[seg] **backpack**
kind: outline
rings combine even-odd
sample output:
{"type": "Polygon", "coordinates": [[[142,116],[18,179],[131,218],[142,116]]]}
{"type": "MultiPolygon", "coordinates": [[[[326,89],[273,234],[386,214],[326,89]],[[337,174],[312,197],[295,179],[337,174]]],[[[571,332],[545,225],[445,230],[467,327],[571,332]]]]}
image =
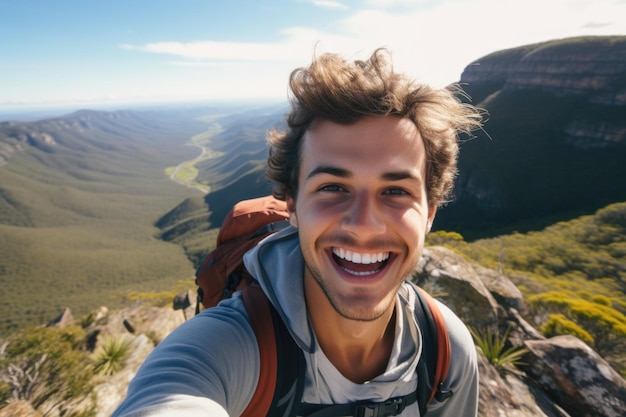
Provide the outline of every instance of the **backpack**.
{"type": "Polygon", "coordinates": [[[288,225],[288,212],[285,202],[267,196],[239,202],[228,213],[219,231],[215,249],[206,256],[196,273],[197,296],[196,315],[201,304],[206,308],[211,308],[237,291],[242,291],[243,301],[260,349],[260,377],[253,397],[242,416],[293,416],[300,415],[312,417],[355,416],[394,416],[400,414],[405,407],[418,401],[421,416],[426,414],[428,404],[434,398],[441,402],[451,396],[452,392],[444,389],[444,382],[448,372],[450,359],[450,344],[444,319],[434,299],[427,293],[413,284],[421,308],[416,307],[415,314],[426,341],[417,367],[418,377],[418,386],[416,391],[408,395],[377,403],[368,401],[345,404],[326,405],[301,403],[304,382],[305,366],[304,354],[295,343],[284,323],[252,276],[246,271],[243,262],[243,255],[261,240],[288,225]]]}

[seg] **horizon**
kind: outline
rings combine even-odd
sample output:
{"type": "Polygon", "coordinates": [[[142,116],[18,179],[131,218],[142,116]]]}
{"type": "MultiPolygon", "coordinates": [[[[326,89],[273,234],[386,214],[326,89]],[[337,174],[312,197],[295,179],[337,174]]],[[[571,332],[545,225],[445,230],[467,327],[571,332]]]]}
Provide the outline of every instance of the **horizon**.
{"type": "Polygon", "coordinates": [[[308,65],[314,53],[337,52],[349,59],[365,59],[376,47],[387,46],[392,53],[395,67],[421,82],[440,87],[459,81],[464,68],[476,60],[493,52],[535,43],[578,36],[626,36],[626,1],[556,0],[551,2],[486,0],[301,0],[208,2],[204,0],[114,2],[91,4],[73,0],[50,3],[45,0],[34,0],[26,2],[3,2],[0,6],[0,36],[5,40],[0,48],[0,115],[41,112],[74,111],[80,109],[119,109],[131,107],[196,102],[269,100],[286,101],[288,76],[294,68],[308,65]]]}

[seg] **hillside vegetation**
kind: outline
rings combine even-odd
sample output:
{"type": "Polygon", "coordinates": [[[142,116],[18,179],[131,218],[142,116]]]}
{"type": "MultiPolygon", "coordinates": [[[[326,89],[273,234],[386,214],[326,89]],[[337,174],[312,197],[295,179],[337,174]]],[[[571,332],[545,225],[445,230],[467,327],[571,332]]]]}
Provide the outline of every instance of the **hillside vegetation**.
{"type": "Polygon", "coordinates": [[[572,334],[584,340],[626,376],[626,206],[626,202],[612,204],[590,215],[565,222],[559,222],[542,230],[525,234],[517,233],[466,243],[460,234],[452,232],[434,232],[428,238],[428,244],[446,246],[487,267],[499,270],[513,281],[523,293],[531,311],[531,322],[547,336],[562,334],[572,334]]]}
{"type": "Polygon", "coordinates": [[[184,277],[191,280],[194,269],[181,247],[157,238],[156,220],[186,197],[201,193],[174,183],[164,173],[165,168],[197,156],[197,148],[184,146],[192,136],[206,129],[207,125],[195,120],[196,113],[103,113],[82,111],[66,117],[30,123],[0,123],[0,139],[3,150],[14,149],[0,168],[0,295],[0,336],[20,328],[45,323],[67,306],[77,314],[83,314],[101,305],[121,306],[128,292],[165,289],[184,277]],[[49,138],[44,143],[38,138],[49,138]]]}

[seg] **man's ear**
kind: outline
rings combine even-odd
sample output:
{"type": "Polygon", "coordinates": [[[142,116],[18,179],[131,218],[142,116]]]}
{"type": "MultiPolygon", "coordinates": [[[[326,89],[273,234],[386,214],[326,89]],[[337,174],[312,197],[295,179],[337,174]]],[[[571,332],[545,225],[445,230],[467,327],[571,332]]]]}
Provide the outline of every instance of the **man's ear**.
{"type": "Polygon", "coordinates": [[[298,227],[297,216],[295,208],[295,202],[293,198],[289,197],[286,200],[287,207],[289,214],[289,221],[292,226],[297,228],[298,227]]]}
{"type": "Polygon", "coordinates": [[[427,235],[430,231],[432,227],[437,209],[437,208],[438,207],[434,206],[429,209],[429,211],[427,225],[426,229],[426,233],[427,235]]]}

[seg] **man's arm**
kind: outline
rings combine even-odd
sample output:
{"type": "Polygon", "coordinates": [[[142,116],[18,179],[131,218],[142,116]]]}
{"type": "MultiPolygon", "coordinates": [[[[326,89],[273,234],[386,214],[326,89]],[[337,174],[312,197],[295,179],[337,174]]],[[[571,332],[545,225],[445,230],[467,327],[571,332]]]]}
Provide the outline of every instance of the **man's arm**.
{"type": "Polygon", "coordinates": [[[213,416],[237,416],[241,414],[254,393],[259,375],[259,355],[255,336],[250,326],[240,299],[236,298],[227,301],[227,305],[208,310],[181,325],[156,347],[146,360],[129,386],[127,397],[111,417],[167,416],[188,417],[213,416]]]}

